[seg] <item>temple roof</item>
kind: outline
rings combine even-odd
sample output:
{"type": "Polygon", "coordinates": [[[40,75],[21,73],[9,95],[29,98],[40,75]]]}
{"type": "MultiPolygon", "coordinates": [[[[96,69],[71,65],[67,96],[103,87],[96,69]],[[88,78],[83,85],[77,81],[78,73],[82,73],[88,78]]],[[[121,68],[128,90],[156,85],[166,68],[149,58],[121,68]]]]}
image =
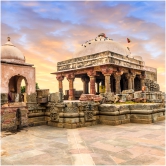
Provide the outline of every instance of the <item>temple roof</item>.
{"type": "Polygon", "coordinates": [[[104,33],[99,34],[95,39],[93,39],[88,41],[83,44],[82,45],[77,52],[76,52],[74,57],[80,57],[88,55],[90,55],[102,52],[107,51],[113,52],[124,56],[130,56],[130,54],[131,54],[129,50],[121,44],[117,42],[116,42],[111,39],[107,37],[106,37],[104,33]]]}

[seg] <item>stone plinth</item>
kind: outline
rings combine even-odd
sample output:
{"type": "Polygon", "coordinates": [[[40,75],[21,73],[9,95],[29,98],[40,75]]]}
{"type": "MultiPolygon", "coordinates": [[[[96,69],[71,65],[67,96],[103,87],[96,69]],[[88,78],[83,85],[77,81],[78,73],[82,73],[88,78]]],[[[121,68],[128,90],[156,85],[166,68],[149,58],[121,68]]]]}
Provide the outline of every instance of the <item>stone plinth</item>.
{"type": "Polygon", "coordinates": [[[111,104],[103,104],[99,106],[99,111],[100,123],[106,124],[115,125],[132,122],[133,123],[153,123],[157,121],[164,120],[165,118],[165,109],[164,109],[162,104],[158,103],[151,104],[149,103],[144,104],[138,103],[140,104],[125,104],[121,105],[111,104]]]}

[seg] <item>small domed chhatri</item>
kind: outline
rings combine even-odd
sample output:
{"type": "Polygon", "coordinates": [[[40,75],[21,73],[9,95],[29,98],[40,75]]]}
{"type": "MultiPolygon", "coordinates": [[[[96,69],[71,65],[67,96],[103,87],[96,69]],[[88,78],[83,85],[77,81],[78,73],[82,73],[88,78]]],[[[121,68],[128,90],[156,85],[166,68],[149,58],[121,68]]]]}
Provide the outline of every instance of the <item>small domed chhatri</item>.
{"type": "Polygon", "coordinates": [[[22,52],[16,47],[11,43],[10,38],[10,37],[7,38],[8,40],[5,44],[1,46],[1,60],[8,62],[12,62],[25,63],[25,58],[22,52]]]}
{"type": "Polygon", "coordinates": [[[23,79],[25,81],[25,85],[26,87],[25,92],[28,94],[35,92],[35,69],[33,66],[33,64],[30,64],[25,62],[25,58],[22,52],[15,46],[13,44],[10,40],[10,36],[9,38],[8,36],[7,41],[4,45],[1,46],[1,60],[0,58],[1,64],[1,93],[7,94],[11,96],[9,97],[9,101],[13,101],[12,102],[19,99],[21,97],[17,94],[20,94],[21,92],[21,83],[23,79]],[[18,97],[15,98],[16,93],[19,97],[18,97]]]}
{"type": "Polygon", "coordinates": [[[111,39],[107,37],[106,36],[104,33],[99,34],[95,39],[94,39],[87,41],[83,44],[82,45],[75,54],[75,57],[79,57],[89,55],[98,53],[106,51],[110,51],[116,53],[126,56],[130,56],[130,53],[128,49],[119,43],[114,41],[111,39]]]}

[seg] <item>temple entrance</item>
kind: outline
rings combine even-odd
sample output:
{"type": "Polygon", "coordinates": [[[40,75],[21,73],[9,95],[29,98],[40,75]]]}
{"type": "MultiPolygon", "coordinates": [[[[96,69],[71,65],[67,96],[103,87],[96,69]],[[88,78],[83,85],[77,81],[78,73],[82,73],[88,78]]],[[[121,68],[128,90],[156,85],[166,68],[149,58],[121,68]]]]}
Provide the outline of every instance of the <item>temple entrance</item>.
{"type": "Polygon", "coordinates": [[[28,85],[26,78],[20,75],[18,75],[11,77],[9,80],[9,90],[8,101],[11,102],[19,102],[23,101],[23,94],[21,93],[25,93],[23,92],[27,93],[27,89],[28,85]],[[21,87],[22,84],[22,89],[21,87]]]}

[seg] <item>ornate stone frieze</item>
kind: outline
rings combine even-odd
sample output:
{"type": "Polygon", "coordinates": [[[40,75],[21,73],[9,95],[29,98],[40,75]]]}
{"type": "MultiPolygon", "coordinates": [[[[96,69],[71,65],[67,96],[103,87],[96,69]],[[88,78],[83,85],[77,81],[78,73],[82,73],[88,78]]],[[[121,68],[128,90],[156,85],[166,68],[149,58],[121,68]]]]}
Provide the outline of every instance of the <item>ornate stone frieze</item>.
{"type": "Polygon", "coordinates": [[[81,57],[75,58],[60,62],[57,63],[57,71],[64,71],[74,69],[79,69],[92,66],[98,66],[106,64],[112,64],[116,65],[130,68],[135,69],[143,69],[143,63],[140,61],[132,58],[128,58],[124,56],[107,51],[105,52],[104,52],[92,55],[89,55],[81,57]]]}
{"type": "Polygon", "coordinates": [[[57,108],[55,103],[53,104],[52,105],[49,109],[50,111],[50,115],[51,121],[58,121],[59,119],[59,113],[58,106],[57,108]]]}
{"type": "Polygon", "coordinates": [[[92,104],[91,106],[90,102],[86,107],[86,111],[84,113],[85,117],[85,121],[92,121],[93,119],[93,112],[94,108],[92,104]]]}
{"type": "Polygon", "coordinates": [[[100,69],[101,67],[101,71],[103,75],[111,75],[113,72],[113,68],[108,66],[101,66],[100,69]]]}

